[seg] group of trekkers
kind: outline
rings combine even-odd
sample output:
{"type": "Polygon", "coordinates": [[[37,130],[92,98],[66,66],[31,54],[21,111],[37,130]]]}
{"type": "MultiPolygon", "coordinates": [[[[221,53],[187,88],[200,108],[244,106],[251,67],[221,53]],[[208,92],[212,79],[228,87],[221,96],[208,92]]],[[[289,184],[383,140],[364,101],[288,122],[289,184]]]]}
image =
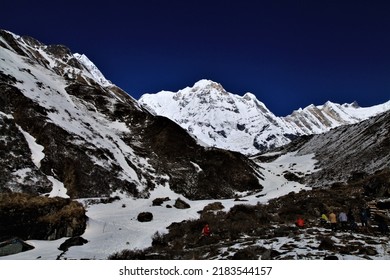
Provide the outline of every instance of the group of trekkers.
{"type": "MultiPolygon", "coordinates": [[[[328,225],[329,223],[331,230],[335,231],[339,229],[343,231],[356,231],[358,227],[355,216],[351,208],[347,213],[344,211],[340,211],[337,216],[333,211],[327,216],[324,212],[321,216],[320,220],[322,225],[328,225]]],[[[368,220],[370,216],[369,210],[365,208],[359,209],[359,214],[360,220],[362,227],[368,227],[368,220]]]]}
{"type": "MultiPolygon", "coordinates": [[[[320,224],[325,227],[329,227],[333,231],[341,230],[342,231],[349,231],[354,232],[358,230],[359,228],[357,220],[355,216],[356,211],[354,211],[350,208],[348,212],[341,210],[337,215],[333,210],[328,214],[322,213],[320,220],[320,224]]],[[[371,229],[371,225],[375,223],[379,232],[386,235],[390,232],[387,222],[388,219],[385,214],[378,210],[371,211],[370,207],[365,208],[361,207],[358,211],[358,215],[360,223],[360,228],[371,229]]],[[[205,223],[202,229],[200,239],[207,238],[211,236],[211,231],[208,223],[205,223]]],[[[295,221],[295,225],[299,228],[305,228],[305,222],[302,216],[303,215],[299,215],[295,221]]]]}
{"type": "MultiPolygon", "coordinates": [[[[359,228],[357,219],[355,217],[355,212],[351,209],[347,212],[343,211],[343,210],[336,214],[333,210],[329,214],[323,213],[320,218],[320,224],[325,227],[329,227],[333,231],[341,230],[342,231],[349,231],[354,232],[358,230],[359,228]]],[[[383,234],[389,234],[389,228],[387,222],[387,217],[380,213],[371,213],[370,208],[363,208],[363,207],[358,210],[358,215],[361,229],[362,227],[366,229],[370,228],[373,223],[375,223],[379,232],[383,234]]],[[[299,228],[303,228],[305,224],[302,216],[298,216],[295,225],[299,228]]]]}

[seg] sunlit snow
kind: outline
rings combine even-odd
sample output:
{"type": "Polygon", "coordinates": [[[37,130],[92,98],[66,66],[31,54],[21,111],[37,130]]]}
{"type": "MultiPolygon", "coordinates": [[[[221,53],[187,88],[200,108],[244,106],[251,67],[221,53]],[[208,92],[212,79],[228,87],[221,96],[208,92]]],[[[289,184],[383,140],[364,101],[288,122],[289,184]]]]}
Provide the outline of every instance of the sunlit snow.
{"type": "Polygon", "coordinates": [[[31,151],[31,158],[34,164],[35,164],[39,169],[41,165],[41,161],[45,156],[45,154],[43,152],[44,148],[43,146],[36,143],[36,139],[27,132],[23,130],[19,125],[18,128],[21,131],[25,138],[31,151]]]}

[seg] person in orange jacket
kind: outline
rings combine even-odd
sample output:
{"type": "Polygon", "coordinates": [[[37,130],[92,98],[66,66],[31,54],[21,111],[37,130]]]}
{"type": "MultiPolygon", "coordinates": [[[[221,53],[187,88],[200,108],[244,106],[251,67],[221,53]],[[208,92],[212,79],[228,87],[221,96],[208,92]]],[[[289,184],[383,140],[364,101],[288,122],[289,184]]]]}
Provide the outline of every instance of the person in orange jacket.
{"type": "Polygon", "coordinates": [[[332,230],[335,231],[337,227],[337,219],[336,215],[333,211],[329,214],[328,218],[329,216],[329,219],[331,227],[332,230]]]}

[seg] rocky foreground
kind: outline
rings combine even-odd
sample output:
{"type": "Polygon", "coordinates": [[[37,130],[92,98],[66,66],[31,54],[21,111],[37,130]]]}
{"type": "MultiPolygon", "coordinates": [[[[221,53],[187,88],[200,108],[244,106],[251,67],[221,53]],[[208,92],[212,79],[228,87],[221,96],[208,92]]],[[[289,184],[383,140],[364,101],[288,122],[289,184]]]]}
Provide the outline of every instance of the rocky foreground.
{"type": "MultiPolygon", "coordinates": [[[[276,259],[390,259],[389,235],[380,231],[378,227],[378,217],[373,213],[368,227],[362,227],[358,215],[358,207],[373,201],[367,183],[374,178],[360,180],[343,185],[338,183],[328,189],[315,189],[311,191],[303,191],[272,200],[268,204],[251,206],[243,204],[235,206],[225,213],[223,207],[220,203],[214,203],[205,207],[201,214],[201,218],[172,224],[169,228],[169,234],[160,234],[156,232],[151,247],[144,250],[126,250],[111,255],[110,259],[276,259]],[[332,231],[328,224],[321,224],[319,217],[324,213],[345,211],[351,208],[355,216],[358,227],[354,230],[349,229],[332,231]],[[210,225],[212,232],[210,237],[202,238],[200,233],[205,222],[210,225]],[[298,215],[302,215],[306,221],[305,228],[299,229],[293,224],[298,215]]],[[[388,202],[374,200],[377,207],[383,210],[388,208],[388,202]]],[[[385,180],[389,174],[380,173],[376,175],[376,180],[385,180]]]]}

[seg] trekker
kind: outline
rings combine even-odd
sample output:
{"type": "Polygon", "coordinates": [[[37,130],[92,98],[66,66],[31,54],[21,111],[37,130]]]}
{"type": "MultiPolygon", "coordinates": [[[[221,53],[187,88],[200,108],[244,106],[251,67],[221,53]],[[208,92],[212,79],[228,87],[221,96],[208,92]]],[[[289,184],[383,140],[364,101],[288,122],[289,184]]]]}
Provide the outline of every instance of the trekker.
{"type": "Polygon", "coordinates": [[[203,228],[202,231],[202,236],[207,237],[209,237],[211,233],[210,230],[208,223],[206,223],[203,228]]]}
{"type": "Polygon", "coordinates": [[[337,228],[337,221],[336,214],[332,211],[329,215],[329,219],[332,231],[335,231],[337,228]]]}
{"type": "Polygon", "coordinates": [[[324,213],[321,215],[320,222],[321,225],[325,225],[329,223],[329,220],[326,214],[324,213]]]}
{"type": "Polygon", "coordinates": [[[299,215],[295,223],[298,228],[303,228],[304,226],[304,219],[300,216],[299,215]]]}
{"type": "Polygon", "coordinates": [[[357,226],[353,212],[353,210],[351,209],[349,209],[347,216],[349,227],[351,231],[355,231],[357,230],[357,226]]]}
{"type": "Polygon", "coordinates": [[[369,215],[368,210],[364,208],[360,208],[359,210],[359,214],[362,227],[368,227],[368,221],[369,215]]]}
{"type": "Polygon", "coordinates": [[[348,219],[347,214],[343,211],[342,210],[339,214],[338,218],[342,229],[344,232],[347,228],[348,222],[348,219]]]}

